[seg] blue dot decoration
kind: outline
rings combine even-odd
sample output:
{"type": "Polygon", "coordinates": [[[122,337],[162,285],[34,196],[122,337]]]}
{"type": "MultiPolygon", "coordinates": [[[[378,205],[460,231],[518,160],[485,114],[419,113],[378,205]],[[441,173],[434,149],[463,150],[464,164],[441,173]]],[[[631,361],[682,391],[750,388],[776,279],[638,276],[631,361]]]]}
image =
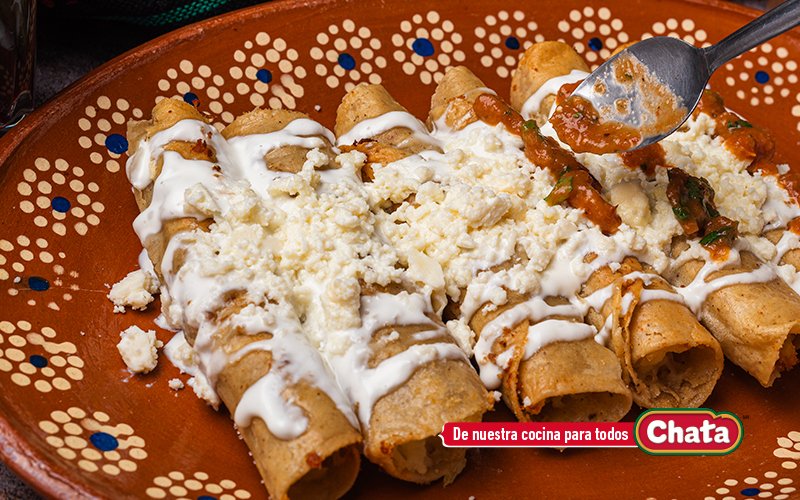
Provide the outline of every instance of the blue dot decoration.
{"type": "Polygon", "coordinates": [[[127,139],[123,135],[114,133],[107,136],[105,141],[105,145],[109,151],[113,153],[120,154],[125,153],[128,149],[129,145],[127,139]]]}
{"type": "Polygon", "coordinates": [[[199,98],[195,93],[191,92],[186,92],[183,97],[183,100],[187,103],[192,105],[196,107],[198,106],[200,102],[199,98]]]}
{"type": "Polygon", "coordinates": [[[44,278],[37,276],[30,276],[28,279],[28,285],[30,289],[35,291],[39,291],[39,292],[48,290],[50,285],[49,281],[44,278]]]}
{"type": "Polygon", "coordinates": [[[599,51],[603,48],[603,44],[601,40],[596,37],[594,37],[589,40],[587,44],[590,49],[594,51],[599,51]]]}
{"type": "Polygon", "coordinates": [[[351,54],[345,53],[341,53],[338,57],[338,64],[344,69],[349,71],[355,68],[356,64],[355,60],[351,54]]]}
{"type": "Polygon", "coordinates": [[[435,52],[434,46],[428,38],[416,38],[412,44],[412,48],[415,53],[421,56],[425,57],[432,56],[435,52]]]}
{"type": "Polygon", "coordinates": [[[36,354],[29,356],[29,363],[37,368],[45,368],[48,364],[48,359],[43,356],[36,354]]]}
{"type": "Polygon", "coordinates": [[[752,487],[750,488],[746,488],[741,490],[741,494],[745,496],[755,496],[757,495],[762,491],[758,488],[752,487]]]}
{"type": "Polygon", "coordinates": [[[271,72],[267,69],[261,68],[263,69],[259,69],[256,73],[256,78],[260,81],[267,84],[271,82],[273,78],[273,76],[271,72]]]}
{"type": "Polygon", "coordinates": [[[217,497],[212,496],[208,495],[202,495],[197,497],[197,500],[218,500],[217,497]]]}
{"type": "Polygon", "coordinates": [[[112,451],[116,449],[119,445],[118,440],[113,436],[107,433],[99,431],[101,432],[96,432],[91,435],[90,438],[91,443],[98,449],[104,452],[108,451],[112,451]]]}
{"type": "Polygon", "coordinates": [[[517,50],[520,48],[520,44],[519,40],[515,37],[514,36],[510,36],[506,38],[505,42],[505,46],[509,49],[513,50],[517,50]]]}
{"type": "Polygon", "coordinates": [[[764,84],[768,82],[770,78],[769,74],[766,71],[760,70],[755,73],[754,77],[757,83],[764,84]]]}
{"type": "Polygon", "coordinates": [[[51,203],[52,209],[56,211],[56,212],[65,213],[69,210],[71,205],[69,201],[65,197],[57,196],[52,199],[51,203]]]}

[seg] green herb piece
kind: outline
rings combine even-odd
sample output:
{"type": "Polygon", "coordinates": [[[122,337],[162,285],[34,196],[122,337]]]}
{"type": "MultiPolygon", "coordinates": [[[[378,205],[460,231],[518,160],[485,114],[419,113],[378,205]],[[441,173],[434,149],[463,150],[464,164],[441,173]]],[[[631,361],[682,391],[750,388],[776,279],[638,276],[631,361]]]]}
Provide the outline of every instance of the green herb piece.
{"type": "Polygon", "coordinates": [[[539,131],[539,127],[538,126],[534,120],[528,120],[523,123],[522,127],[523,131],[534,131],[538,132],[539,131]]]}
{"type": "Polygon", "coordinates": [[[682,221],[688,219],[689,215],[689,214],[688,210],[684,207],[682,206],[678,206],[680,207],[675,207],[673,208],[673,212],[677,219],[682,221]]]}
{"type": "Polygon", "coordinates": [[[551,206],[563,203],[569,198],[573,188],[573,176],[567,174],[560,177],[555,186],[545,199],[546,202],[551,206]]]}
{"type": "Polygon", "coordinates": [[[711,244],[725,236],[733,229],[729,226],[725,226],[706,235],[700,240],[700,244],[706,246],[711,244]]]}
{"type": "Polygon", "coordinates": [[[687,195],[690,199],[694,199],[698,200],[702,199],[702,189],[698,181],[692,177],[688,177],[685,184],[687,195]]]}
{"type": "Polygon", "coordinates": [[[720,214],[713,205],[714,204],[706,203],[704,206],[705,210],[709,217],[714,218],[719,216],[720,214]]]}
{"type": "Polygon", "coordinates": [[[752,128],[752,124],[744,120],[740,119],[732,121],[731,121],[727,123],[727,127],[730,129],[747,128],[752,128]]]}

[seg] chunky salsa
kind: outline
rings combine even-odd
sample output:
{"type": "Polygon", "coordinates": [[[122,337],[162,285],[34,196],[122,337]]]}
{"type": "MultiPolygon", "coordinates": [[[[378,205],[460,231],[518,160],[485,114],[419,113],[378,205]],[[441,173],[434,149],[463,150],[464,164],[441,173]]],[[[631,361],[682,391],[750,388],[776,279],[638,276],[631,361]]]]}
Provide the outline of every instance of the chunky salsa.
{"type": "Polygon", "coordinates": [[[800,203],[800,173],[792,170],[783,173],[779,172],[775,159],[775,142],[769,132],[741,118],[734,113],[727,110],[720,95],[710,90],[706,90],[694,112],[695,116],[700,113],[706,113],[715,120],[715,134],[723,139],[724,146],[738,158],[748,162],[748,171],[752,173],[759,172],[777,177],[779,183],[797,203],[800,203]]]}
{"type": "Polygon", "coordinates": [[[641,133],[634,128],[617,121],[605,121],[601,119],[600,115],[589,100],[577,95],[573,95],[565,99],[557,108],[550,120],[560,139],[569,145],[574,151],[601,154],[612,152],[628,150],[638,145],[642,139],[641,133]]]}
{"type": "MultiPolygon", "coordinates": [[[[623,53],[610,61],[614,79],[617,85],[627,88],[626,93],[644,96],[639,103],[642,122],[638,128],[625,123],[625,117],[633,112],[631,100],[627,98],[618,98],[610,105],[596,109],[590,100],[580,95],[570,95],[577,86],[573,85],[558,92],[557,107],[550,121],[559,137],[575,151],[601,154],[631,150],[640,144],[644,138],[666,134],[678,126],[686,115],[686,109],[679,105],[678,97],[651,73],[649,69],[634,56],[623,53]]],[[[602,96],[607,90],[604,84],[598,81],[592,91],[602,96]]]]}
{"type": "Polygon", "coordinates": [[[475,100],[474,110],[478,118],[491,125],[502,123],[510,132],[519,135],[523,139],[525,154],[534,164],[548,169],[557,179],[556,185],[546,199],[552,205],[566,203],[571,207],[583,210],[589,219],[600,227],[604,233],[609,234],[616,232],[621,222],[614,206],[608,203],[602,196],[600,184],[584,166],[580,164],[570,152],[560,146],[557,141],[542,134],[534,121],[525,121],[520,114],[499,98],[490,94],[482,94],[475,100]]]}
{"type": "Polygon", "coordinates": [[[691,176],[681,169],[673,167],[668,170],[669,183],[667,189],[667,197],[673,209],[673,213],[680,223],[687,237],[700,237],[700,244],[707,248],[714,259],[726,259],[731,246],[738,234],[738,223],[720,215],[714,203],[714,190],[704,178],[691,176]]]}
{"type": "Polygon", "coordinates": [[[646,177],[650,179],[655,177],[657,167],[667,167],[664,149],[660,144],[655,143],[636,150],[619,153],[624,165],[632,169],[638,169],[645,173],[646,177]]]}

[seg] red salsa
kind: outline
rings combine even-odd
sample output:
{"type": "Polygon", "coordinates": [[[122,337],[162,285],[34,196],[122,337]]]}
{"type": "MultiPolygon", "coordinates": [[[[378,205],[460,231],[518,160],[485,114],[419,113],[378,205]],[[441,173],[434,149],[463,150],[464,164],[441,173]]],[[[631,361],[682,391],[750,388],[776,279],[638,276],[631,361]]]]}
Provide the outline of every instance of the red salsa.
{"type": "MultiPolygon", "coordinates": [[[[587,98],[577,95],[570,95],[576,87],[575,83],[561,88],[557,96],[557,107],[550,120],[560,139],[569,145],[574,151],[601,154],[630,150],[640,144],[643,138],[664,134],[676,127],[684,118],[687,109],[679,105],[677,96],[650,72],[648,68],[632,55],[621,54],[611,62],[615,83],[627,88],[627,94],[635,93],[644,96],[639,103],[643,120],[638,128],[627,125],[614,116],[626,117],[632,113],[633,100],[627,97],[616,98],[613,105],[602,106],[598,111],[587,98]]],[[[596,81],[593,90],[597,95],[604,95],[607,91],[604,81],[596,81]]]]}
{"type": "Polygon", "coordinates": [[[559,104],[550,120],[560,139],[570,146],[575,152],[586,152],[601,154],[628,150],[639,144],[642,139],[641,134],[634,128],[615,121],[605,121],[601,119],[599,114],[590,101],[578,95],[572,95],[559,104]]]}
{"type": "Polygon", "coordinates": [[[664,149],[660,144],[655,143],[636,150],[620,153],[624,165],[632,169],[640,169],[650,179],[654,178],[657,167],[667,167],[664,149]]]}
{"type": "Polygon", "coordinates": [[[769,132],[744,120],[734,113],[727,110],[720,95],[710,90],[706,90],[693,114],[705,113],[711,116],[715,121],[715,135],[721,137],[726,148],[737,157],[748,162],[748,171],[752,173],[759,172],[777,177],[780,184],[796,202],[800,204],[800,173],[792,170],[782,174],[778,171],[775,159],[775,142],[769,132]]]}
{"type": "Polygon", "coordinates": [[[479,119],[491,125],[502,123],[509,131],[522,137],[526,156],[535,164],[548,169],[557,179],[556,185],[546,199],[552,205],[565,203],[574,208],[583,210],[589,219],[600,227],[604,233],[609,234],[616,232],[621,222],[614,206],[608,203],[600,193],[601,187],[599,183],[584,166],[579,163],[571,153],[560,146],[554,139],[542,135],[534,121],[524,121],[516,111],[496,96],[482,93],[474,102],[474,111],[479,119]]]}
{"type": "Polygon", "coordinates": [[[715,206],[713,189],[705,179],[689,175],[681,169],[672,167],[668,171],[669,182],[667,189],[667,197],[673,209],[673,213],[680,223],[687,237],[700,237],[700,243],[708,249],[714,259],[723,260],[727,257],[731,246],[738,234],[738,223],[720,215],[715,206]]]}

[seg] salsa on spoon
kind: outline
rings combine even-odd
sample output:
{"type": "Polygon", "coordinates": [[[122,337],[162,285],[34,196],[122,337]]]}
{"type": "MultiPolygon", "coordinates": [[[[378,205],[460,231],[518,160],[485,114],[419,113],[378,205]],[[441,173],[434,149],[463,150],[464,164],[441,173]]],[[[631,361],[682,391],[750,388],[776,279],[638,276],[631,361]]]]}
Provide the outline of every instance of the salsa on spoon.
{"type": "Polygon", "coordinates": [[[673,37],[654,37],[635,44],[621,51],[599,67],[574,89],[566,88],[559,97],[556,109],[550,120],[559,138],[577,152],[589,152],[599,154],[635,150],[659,141],[673,132],[687,119],[699,101],[712,73],[729,60],[762,43],[800,24],[800,0],[788,0],[782,4],[746,25],[716,44],[705,48],[697,48],[673,37]],[[570,95],[562,95],[572,90],[570,95]]]}

